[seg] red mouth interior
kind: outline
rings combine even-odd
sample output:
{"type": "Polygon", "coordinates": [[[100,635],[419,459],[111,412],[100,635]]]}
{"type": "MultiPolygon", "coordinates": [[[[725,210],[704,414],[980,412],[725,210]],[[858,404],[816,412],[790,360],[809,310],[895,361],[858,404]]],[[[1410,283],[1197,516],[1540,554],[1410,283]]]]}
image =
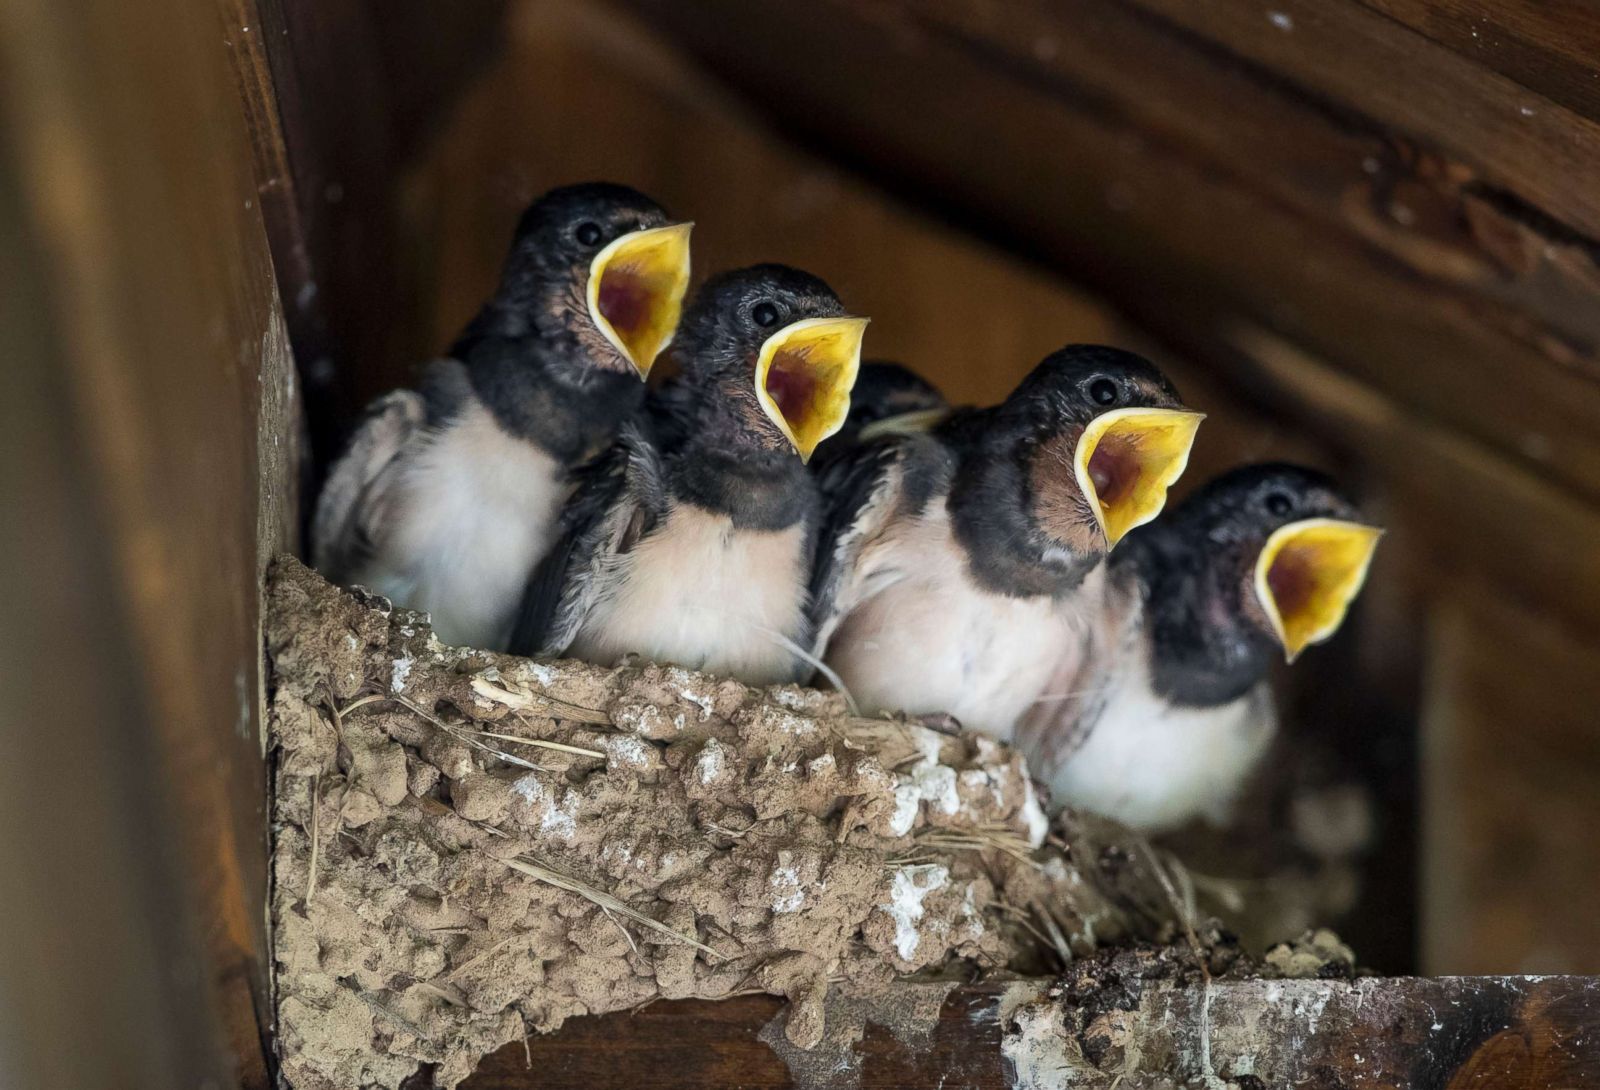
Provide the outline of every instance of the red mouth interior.
{"type": "Polygon", "coordinates": [[[1309,606],[1317,585],[1314,571],[1305,556],[1289,549],[1283,549],[1275,558],[1267,573],[1267,582],[1281,617],[1286,620],[1297,615],[1309,606]]]}
{"type": "Polygon", "coordinates": [[[612,267],[602,275],[598,296],[599,311],[618,333],[630,333],[640,330],[648,320],[650,294],[645,280],[634,270],[626,267],[612,267]]]}
{"type": "Polygon", "coordinates": [[[791,428],[798,431],[802,422],[809,419],[820,394],[820,383],[814,369],[807,365],[808,349],[780,349],[774,357],[765,380],[766,390],[791,428]]]}
{"type": "Polygon", "coordinates": [[[1099,442],[1089,460],[1088,473],[1102,507],[1114,507],[1130,496],[1139,478],[1139,462],[1136,442],[1125,437],[1107,436],[1099,442]]]}

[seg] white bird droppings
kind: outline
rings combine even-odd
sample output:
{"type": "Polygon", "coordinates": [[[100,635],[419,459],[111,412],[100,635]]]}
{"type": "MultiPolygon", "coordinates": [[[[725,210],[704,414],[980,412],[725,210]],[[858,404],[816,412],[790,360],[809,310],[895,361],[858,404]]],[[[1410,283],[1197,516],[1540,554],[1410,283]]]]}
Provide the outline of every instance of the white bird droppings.
{"type": "Polygon", "coordinates": [[[917,926],[924,914],[923,902],[929,894],[945,887],[949,880],[949,870],[943,865],[937,863],[898,867],[892,880],[889,903],[880,906],[896,924],[896,951],[903,960],[912,961],[922,938],[917,926]]]}
{"type": "Polygon", "coordinates": [[[720,776],[725,766],[725,747],[715,739],[710,739],[705,745],[698,756],[695,767],[696,775],[701,784],[710,784],[720,776]]]}
{"type": "Polygon", "coordinates": [[[393,660],[391,680],[391,692],[396,693],[401,692],[414,664],[414,659],[407,655],[393,660]]]}
{"type": "Polygon", "coordinates": [[[801,907],[804,897],[797,869],[793,866],[782,866],[774,870],[769,877],[769,885],[773,890],[775,897],[772,906],[774,913],[783,914],[795,912],[801,907]]]}

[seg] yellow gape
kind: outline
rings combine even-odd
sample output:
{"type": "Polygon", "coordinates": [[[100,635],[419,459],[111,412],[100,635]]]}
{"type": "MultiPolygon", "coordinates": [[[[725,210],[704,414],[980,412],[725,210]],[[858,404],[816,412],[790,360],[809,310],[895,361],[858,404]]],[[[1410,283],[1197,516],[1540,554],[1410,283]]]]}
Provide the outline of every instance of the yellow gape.
{"type": "Polygon", "coordinates": [[[817,446],[843,426],[850,407],[850,394],[859,370],[862,342],[867,318],[816,318],[793,322],[764,341],[757,362],[754,379],[758,398],[766,414],[780,429],[804,461],[808,461],[817,446]]]}
{"type": "Polygon", "coordinates": [[[1350,605],[1364,583],[1381,530],[1356,523],[1318,517],[1291,523],[1273,533],[1260,553],[1255,568],[1255,589],[1290,663],[1305,647],[1329,638],[1340,626],[1350,605]]]}
{"type": "Polygon", "coordinates": [[[1078,483],[1111,546],[1115,546],[1127,532],[1154,519],[1163,509],[1169,488],[1184,473],[1202,414],[1184,410],[1152,408],[1121,408],[1103,413],[1088,424],[1075,450],[1075,470],[1078,483]]]}
{"type": "Polygon", "coordinates": [[[671,342],[678,324],[690,277],[690,234],[693,224],[685,223],[627,233],[613,241],[593,257],[587,289],[587,303],[591,319],[613,345],[631,362],[642,378],[646,377],[657,356],[671,342]]]}

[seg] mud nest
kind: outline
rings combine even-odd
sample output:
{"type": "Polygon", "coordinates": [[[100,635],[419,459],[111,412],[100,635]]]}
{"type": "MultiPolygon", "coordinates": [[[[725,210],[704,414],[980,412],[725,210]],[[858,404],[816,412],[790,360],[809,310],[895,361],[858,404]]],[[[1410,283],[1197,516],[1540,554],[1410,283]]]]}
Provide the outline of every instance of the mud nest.
{"type": "Polygon", "coordinates": [[[950,736],[902,721],[852,718],[837,695],[788,685],[757,690],[736,682],[646,663],[607,669],[575,662],[548,664],[438,644],[422,615],[335,588],[293,559],[280,560],[270,578],[268,648],[272,666],[273,910],[278,1042],[284,1077],[298,1090],[394,1087],[427,1064],[438,1086],[454,1087],[488,1051],[578,1015],[628,1009],[658,998],[719,998],[757,990],[788,997],[787,1043],[806,1050],[824,1039],[828,994],[870,998],[906,974],[949,979],[1056,970],[1106,944],[1194,935],[1170,875],[1147,844],[1108,826],[1068,817],[1049,829],[1019,755],[983,736],[950,736]]]}

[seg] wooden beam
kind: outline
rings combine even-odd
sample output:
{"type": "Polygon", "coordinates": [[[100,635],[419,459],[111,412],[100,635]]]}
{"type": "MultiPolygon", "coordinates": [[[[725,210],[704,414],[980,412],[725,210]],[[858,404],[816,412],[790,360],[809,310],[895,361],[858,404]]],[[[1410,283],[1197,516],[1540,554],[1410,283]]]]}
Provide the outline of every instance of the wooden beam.
{"type": "Polygon", "coordinates": [[[1312,63],[1258,7],[1225,4],[1142,3],[1136,11],[1104,0],[849,4],[772,0],[756,9],[730,0],[691,5],[629,0],[630,5],[795,131],[1106,291],[1157,334],[1172,329],[1174,304],[1188,316],[1244,315],[1318,354],[1406,409],[1424,413],[1592,502],[1600,501],[1600,365],[1595,352],[1600,284],[1593,258],[1600,209],[1584,181],[1600,168],[1595,126],[1404,28],[1373,46],[1364,21],[1383,17],[1342,0],[1299,13],[1302,26],[1340,28],[1348,48],[1312,63]],[[1438,99],[1440,82],[1462,95],[1453,114],[1438,99]],[[1390,58],[1380,79],[1361,46],[1390,58]],[[1415,125],[1401,126],[1392,115],[1415,102],[1415,125]],[[1514,153],[1476,148],[1500,138],[1514,153]]]}
{"type": "Polygon", "coordinates": [[[8,1082],[45,1086],[267,1086],[266,832],[259,577],[269,555],[293,543],[294,382],[227,41],[245,30],[226,3],[203,10],[167,0],[132,7],[109,0],[67,9],[44,0],[23,0],[0,19],[0,194],[7,242],[0,334],[7,375],[0,584],[9,622],[0,646],[0,716],[18,728],[0,780],[4,808],[0,1032],[8,1082]]]}
{"type": "Polygon", "coordinates": [[[1287,414],[1313,419],[1321,437],[1359,451],[1390,491],[1390,525],[1415,547],[1429,551],[1429,562],[1412,573],[1420,588],[1445,597],[1470,565],[1492,581],[1500,591],[1600,630],[1600,549],[1585,546],[1600,540],[1600,510],[1569,500],[1527,469],[1500,461],[1482,447],[1426,419],[1410,415],[1327,364],[1257,326],[1239,322],[1224,333],[1238,356],[1235,365],[1261,395],[1281,405],[1287,414]]]}
{"type": "Polygon", "coordinates": [[[1209,1076],[1246,1088],[1310,1085],[1326,1090],[1384,1087],[1399,1090],[1501,1086],[1543,1090],[1590,1085],[1600,1077],[1600,982],[1590,977],[1369,978],[1354,980],[1257,980],[1178,983],[1140,978],[1138,953],[1080,964],[1063,982],[957,988],[949,994],[927,1039],[909,1044],[868,1017],[864,1035],[839,1057],[847,1069],[827,1077],[837,1062],[798,1063],[794,1073],[766,1043],[781,1005],[771,997],[656,1003],[635,1013],[572,1020],[557,1034],[507,1046],[486,1059],[462,1090],[582,1090],[599,1085],[672,1090],[735,1085],[748,1088],[851,1086],[870,1090],[935,1086],[1108,1089],[1165,1080],[1195,1086],[1209,1076]]]}
{"type": "MultiPolygon", "coordinates": [[[[553,1036],[530,1038],[527,1050],[515,1043],[487,1057],[461,1090],[585,1090],[602,1086],[668,1088],[740,1087],[750,1090],[829,1083],[795,1078],[785,1060],[766,1041],[781,1038],[783,1001],[772,996],[749,996],[716,1002],[698,1000],[659,1002],[634,1013],[575,1019],[553,1036]]],[[[855,1046],[818,1046],[825,1051],[812,1059],[781,1045],[803,1071],[828,1066],[840,1069],[838,1083],[862,1090],[935,1085],[940,1074],[960,1073],[948,1085],[994,1090],[1010,1086],[998,1044],[998,989],[979,987],[955,992],[943,1005],[930,1035],[909,1045],[881,1024],[869,1021],[855,1046]]]]}
{"type": "MultiPolygon", "coordinates": [[[[1504,19],[1487,16],[1445,45],[1391,17],[1352,0],[1275,0],[1268,8],[1243,0],[1212,0],[1204,5],[1180,0],[1137,0],[1137,5],[1225,52],[1234,62],[1255,65],[1385,131],[1427,145],[1591,238],[1600,237],[1600,194],[1585,178],[1600,155],[1600,123],[1496,71],[1483,57],[1502,36],[1504,19]]],[[[1594,14],[1569,10],[1558,19],[1577,42],[1594,33],[1594,14]]],[[[1435,2],[1409,5],[1413,20],[1423,13],[1416,9],[1446,6],[1435,2]]]]}
{"type": "Polygon", "coordinates": [[[1596,58],[1600,58],[1600,9],[1580,0],[1364,0],[1364,5],[1397,21],[1432,41],[1493,70],[1552,101],[1593,120],[1600,120],[1600,81],[1595,78],[1596,58]]]}

